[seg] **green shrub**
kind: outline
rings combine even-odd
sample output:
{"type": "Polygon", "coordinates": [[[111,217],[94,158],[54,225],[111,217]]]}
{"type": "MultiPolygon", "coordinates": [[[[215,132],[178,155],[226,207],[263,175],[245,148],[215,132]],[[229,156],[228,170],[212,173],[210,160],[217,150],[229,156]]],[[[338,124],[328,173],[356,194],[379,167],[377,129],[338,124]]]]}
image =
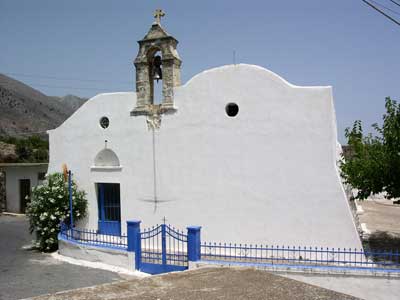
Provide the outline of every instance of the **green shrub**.
{"type": "MultiPolygon", "coordinates": [[[[36,246],[39,250],[48,252],[56,250],[58,246],[57,236],[60,230],[60,222],[63,221],[68,225],[70,220],[69,211],[69,201],[68,182],[61,173],[55,173],[47,176],[43,184],[32,189],[30,202],[27,207],[27,213],[30,223],[30,232],[36,232],[36,246]]],[[[76,183],[72,182],[73,214],[74,222],[86,216],[87,206],[86,193],[77,189],[76,183]]]]}

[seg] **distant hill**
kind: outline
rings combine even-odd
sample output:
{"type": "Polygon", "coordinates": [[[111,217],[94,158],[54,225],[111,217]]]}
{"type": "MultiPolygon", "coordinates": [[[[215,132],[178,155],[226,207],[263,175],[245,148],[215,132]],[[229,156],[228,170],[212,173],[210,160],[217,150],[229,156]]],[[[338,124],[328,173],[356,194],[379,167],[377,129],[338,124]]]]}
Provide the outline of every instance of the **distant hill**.
{"type": "Polygon", "coordinates": [[[30,134],[38,134],[44,137],[46,136],[45,131],[51,129],[56,128],[87,100],[76,96],[70,95],[63,97],[54,97],[48,96],[19,81],[4,75],[0,73],[0,136],[4,135],[25,137],[30,134]]]}
{"type": "Polygon", "coordinates": [[[60,102],[68,107],[73,111],[77,110],[80,106],[84,104],[88,99],[79,97],[74,95],[67,95],[63,97],[52,97],[56,100],[60,102]]]}

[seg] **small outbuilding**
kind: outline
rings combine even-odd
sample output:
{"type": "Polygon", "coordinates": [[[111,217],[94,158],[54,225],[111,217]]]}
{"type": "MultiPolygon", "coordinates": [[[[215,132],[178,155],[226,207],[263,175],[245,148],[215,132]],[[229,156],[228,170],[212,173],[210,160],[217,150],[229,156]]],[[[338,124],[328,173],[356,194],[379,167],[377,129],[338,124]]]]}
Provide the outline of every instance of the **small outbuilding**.
{"type": "Polygon", "coordinates": [[[31,192],[31,189],[41,183],[45,178],[48,166],[48,163],[0,163],[0,210],[15,213],[25,213],[26,206],[31,192]]]}

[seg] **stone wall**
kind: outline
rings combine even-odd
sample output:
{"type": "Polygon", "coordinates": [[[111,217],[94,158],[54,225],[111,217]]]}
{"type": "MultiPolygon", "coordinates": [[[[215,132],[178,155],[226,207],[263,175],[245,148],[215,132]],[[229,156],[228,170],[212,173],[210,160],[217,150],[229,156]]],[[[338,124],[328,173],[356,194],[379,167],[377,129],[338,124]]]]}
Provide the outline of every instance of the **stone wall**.
{"type": "Polygon", "coordinates": [[[4,170],[0,169],[0,213],[6,210],[6,174],[4,170]]]}

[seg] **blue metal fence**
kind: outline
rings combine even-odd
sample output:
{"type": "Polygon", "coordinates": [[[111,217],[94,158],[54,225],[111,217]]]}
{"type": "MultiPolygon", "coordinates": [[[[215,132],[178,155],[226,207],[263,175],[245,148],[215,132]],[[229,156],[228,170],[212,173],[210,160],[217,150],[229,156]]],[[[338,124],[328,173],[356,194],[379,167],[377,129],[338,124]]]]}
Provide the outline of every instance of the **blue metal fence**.
{"type": "Polygon", "coordinates": [[[60,227],[60,236],[61,238],[83,244],[97,246],[110,248],[114,248],[126,250],[127,248],[127,235],[118,235],[120,236],[112,235],[102,234],[95,230],[85,229],[67,226],[66,224],[62,223],[60,227]]]}
{"type": "Polygon", "coordinates": [[[352,269],[372,271],[400,272],[400,251],[371,251],[364,249],[336,248],[275,246],[243,244],[200,242],[200,226],[188,226],[187,234],[168,225],[162,224],[140,231],[140,221],[128,221],[128,235],[118,235],[120,236],[101,234],[96,230],[73,228],[61,223],[60,238],[83,244],[125,250],[135,252],[135,267],[145,272],[148,265],[153,272],[154,266],[159,264],[162,268],[156,272],[169,271],[188,268],[188,261],[197,261],[217,263],[240,264],[259,266],[274,266],[316,269],[321,268],[338,268],[348,270],[352,269]],[[129,242],[131,246],[127,247],[129,242]]]}
{"type": "Polygon", "coordinates": [[[362,268],[369,269],[373,268],[396,269],[400,269],[400,255],[399,251],[388,251],[374,252],[360,249],[340,248],[304,247],[275,246],[253,245],[242,244],[210,243],[206,242],[201,244],[201,260],[210,261],[232,262],[260,264],[282,265],[323,266],[332,266],[350,268],[362,268]]]}

